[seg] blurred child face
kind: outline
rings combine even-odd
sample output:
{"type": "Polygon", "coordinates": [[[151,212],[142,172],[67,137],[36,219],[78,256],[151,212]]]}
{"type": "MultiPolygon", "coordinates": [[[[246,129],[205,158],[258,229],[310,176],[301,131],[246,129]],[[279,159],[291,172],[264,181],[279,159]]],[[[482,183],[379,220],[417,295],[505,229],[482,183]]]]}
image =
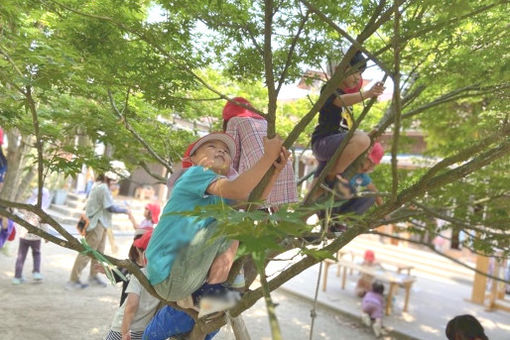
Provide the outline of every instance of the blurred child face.
{"type": "MultiPolygon", "coordinates": [[[[340,85],[340,88],[353,88],[357,86],[362,78],[362,71],[358,71],[346,77],[340,85]]],[[[350,72],[350,68],[346,68],[346,72],[350,72]]]]}
{"type": "Polygon", "coordinates": [[[196,165],[200,165],[210,169],[219,174],[223,175],[227,175],[231,165],[232,161],[230,155],[229,150],[226,144],[221,141],[217,140],[212,140],[205,143],[199,147],[191,157],[192,162],[196,165]]]}

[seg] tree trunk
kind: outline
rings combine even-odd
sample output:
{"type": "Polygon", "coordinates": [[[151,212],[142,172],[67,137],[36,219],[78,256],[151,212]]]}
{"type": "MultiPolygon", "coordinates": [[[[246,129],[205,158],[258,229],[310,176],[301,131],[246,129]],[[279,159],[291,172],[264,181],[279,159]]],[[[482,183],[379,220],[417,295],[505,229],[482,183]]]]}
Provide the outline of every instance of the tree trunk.
{"type": "Polygon", "coordinates": [[[5,177],[5,181],[0,196],[3,199],[13,201],[17,194],[18,188],[18,184],[21,178],[22,166],[25,156],[29,149],[27,144],[30,137],[25,137],[21,136],[18,130],[14,128],[14,130],[7,131],[8,145],[6,158],[8,163],[8,169],[5,177]]]}
{"type": "Polygon", "coordinates": [[[34,167],[30,167],[28,171],[21,180],[19,184],[18,189],[15,196],[15,201],[17,202],[21,202],[26,191],[36,174],[36,168],[34,167]]]}

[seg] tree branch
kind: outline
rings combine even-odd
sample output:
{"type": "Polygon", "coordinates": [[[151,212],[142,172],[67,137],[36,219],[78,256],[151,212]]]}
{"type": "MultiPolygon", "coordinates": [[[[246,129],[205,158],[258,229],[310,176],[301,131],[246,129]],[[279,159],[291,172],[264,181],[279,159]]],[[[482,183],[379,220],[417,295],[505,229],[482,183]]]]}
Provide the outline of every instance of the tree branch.
{"type": "Polygon", "coordinates": [[[395,17],[394,22],[394,35],[395,39],[393,39],[394,43],[394,71],[393,75],[394,89],[392,105],[395,111],[395,119],[391,152],[392,178],[392,200],[396,199],[398,191],[398,166],[397,162],[398,146],[400,134],[401,120],[401,108],[400,85],[400,47],[398,42],[400,35],[400,14],[398,5],[396,0],[394,2],[394,13],[395,17]]]}
{"type": "Polygon", "coordinates": [[[34,129],[34,133],[36,138],[37,160],[38,168],[38,185],[37,206],[41,209],[42,201],[43,177],[44,168],[43,165],[43,146],[41,138],[37,111],[35,103],[32,96],[31,86],[29,84],[26,88],[25,94],[28,106],[32,116],[32,121],[34,129]]]}
{"type": "Polygon", "coordinates": [[[276,89],[276,96],[278,96],[278,92],[279,93],[287,75],[288,69],[295,51],[295,47],[304,26],[309,17],[309,12],[307,11],[301,22],[295,35],[292,41],[282,73],[281,73],[278,81],[278,85],[276,89]]]}
{"type": "MultiPolygon", "coordinates": [[[[364,53],[387,74],[391,74],[390,68],[385,65],[378,57],[370,52],[366,49],[355,39],[350,36],[346,31],[341,28],[332,20],[308,1],[306,0],[298,0],[302,3],[312,12],[316,14],[319,18],[330,26],[335,30],[342,36],[348,40],[353,46],[364,53]]],[[[382,8],[384,6],[385,0],[384,0],[379,4],[378,8],[382,8]]],[[[379,13],[377,9],[373,13],[379,13]]]]}
{"type": "Polygon", "coordinates": [[[110,89],[108,89],[108,95],[110,102],[115,114],[117,115],[125,127],[144,147],[151,155],[171,173],[173,173],[173,169],[170,163],[166,161],[155,152],[152,148],[134,129],[129,123],[126,118],[117,107],[114,100],[110,89]]]}

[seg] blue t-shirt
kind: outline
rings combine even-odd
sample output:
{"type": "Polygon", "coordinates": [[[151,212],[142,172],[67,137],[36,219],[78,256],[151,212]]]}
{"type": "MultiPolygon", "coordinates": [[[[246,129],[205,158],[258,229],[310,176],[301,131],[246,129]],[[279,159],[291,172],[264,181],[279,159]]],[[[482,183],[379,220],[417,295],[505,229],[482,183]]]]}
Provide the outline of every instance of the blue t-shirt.
{"type": "Polygon", "coordinates": [[[371,183],[371,178],[365,173],[357,173],[350,179],[349,184],[353,192],[359,192],[362,187],[365,187],[371,183]]]}
{"type": "Polygon", "coordinates": [[[218,203],[223,200],[221,197],[207,194],[206,190],[208,186],[221,176],[209,169],[199,166],[193,166],[186,171],[176,182],[170,198],[165,207],[162,213],[161,218],[154,231],[146,251],[146,255],[148,262],[147,266],[148,278],[152,285],[160,283],[166,279],[169,275],[174,261],[180,249],[190,243],[193,238],[198,231],[213,222],[214,218],[201,218],[168,213],[192,211],[198,206],[204,206],[218,203]]]}

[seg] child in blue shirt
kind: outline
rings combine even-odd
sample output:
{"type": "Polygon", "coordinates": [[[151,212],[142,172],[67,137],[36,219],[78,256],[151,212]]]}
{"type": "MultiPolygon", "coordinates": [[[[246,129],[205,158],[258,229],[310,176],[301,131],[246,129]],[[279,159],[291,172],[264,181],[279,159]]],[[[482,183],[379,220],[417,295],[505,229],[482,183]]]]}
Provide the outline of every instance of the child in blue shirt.
{"type": "MultiPolygon", "coordinates": [[[[193,211],[196,207],[223,202],[227,205],[233,201],[247,201],[249,195],[269,168],[274,165],[276,170],[262,196],[268,196],[272,185],[286,163],[290,153],[282,146],[280,138],[264,139],[264,156],[251,168],[234,179],[227,178],[231,170],[231,164],[236,152],[234,141],[230,136],[224,133],[211,133],[188,146],[183,163],[184,171],[180,172],[172,190],[171,196],[164,209],[160,220],[147,249],[147,267],[149,280],[159,295],[169,301],[177,301],[181,306],[189,308],[197,305],[201,295],[211,295],[223,290],[221,283],[225,282],[237,251],[238,241],[232,241],[222,237],[212,237],[217,231],[216,221],[209,217],[201,218],[180,215],[179,212],[193,211]],[[191,294],[198,291],[194,296],[192,301],[191,294]]],[[[233,307],[225,305],[225,309],[233,307]]]]}
{"type": "MultiPolygon", "coordinates": [[[[361,164],[356,174],[349,180],[347,190],[349,191],[348,195],[350,195],[365,191],[376,193],[378,192],[377,188],[372,181],[368,173],[372,172],[375,166],[379,164],[384,154],[384,150],[381,144],[376,142],[371,148],[366,157],[361,164]]],[[[331,214],[333,216],[342,214],[353,213],[357,215],[361,215],[369,209],[374,203],[379,206],[383,204],[383,199],[379,196],[361,196],[350,198],[346,203],[332,209],[331,214]]],[[[329,231],[335,233],[340,233],[346,229],[345,225],[338,223],[332,222],[329,227],[329,231]]],[[[318,217],[323,218],[324,213],[318,217]]]]}

